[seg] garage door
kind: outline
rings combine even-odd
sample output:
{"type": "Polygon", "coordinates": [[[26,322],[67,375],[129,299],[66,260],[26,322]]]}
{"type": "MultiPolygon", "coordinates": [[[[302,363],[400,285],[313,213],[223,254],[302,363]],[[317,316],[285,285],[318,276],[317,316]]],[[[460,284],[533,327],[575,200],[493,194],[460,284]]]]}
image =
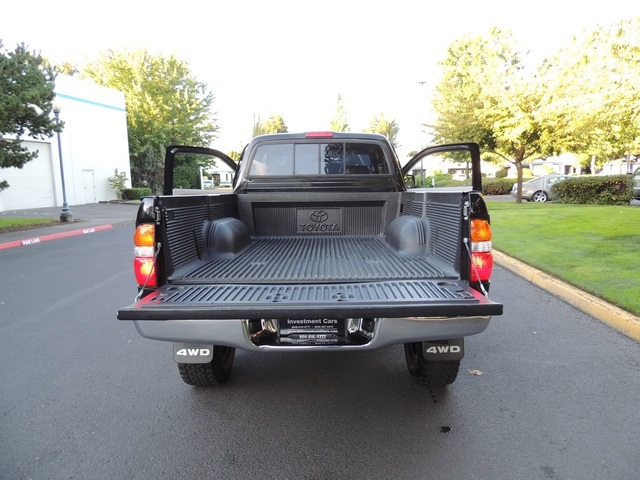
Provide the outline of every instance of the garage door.
{"type": "Polygon", "coordinates": [[[38,151],[38,156],[33,160],[25,164],[22,169],[12,168],[0,169],[0,178],[8,182],[10,187],[0,192],[1,204],[4,210],[48,207],[55,206],[55,198],[52,167],[51,162],[51,143],[23,141],[22,145],[30,151],[38,151]]]}

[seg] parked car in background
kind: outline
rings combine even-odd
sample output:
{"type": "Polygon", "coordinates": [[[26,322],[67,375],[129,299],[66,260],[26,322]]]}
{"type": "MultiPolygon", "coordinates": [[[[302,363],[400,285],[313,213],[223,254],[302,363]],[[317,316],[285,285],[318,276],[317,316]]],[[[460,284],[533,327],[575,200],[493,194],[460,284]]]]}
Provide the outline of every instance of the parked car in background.
{"type": "MultiPolygon", "coordinates": [[[[551,191],[552,186],[557,183],[571,177],[570,175],[546,175],[522,183],[522,199],[525,200],[539,202],[544,202],[552,200],[551,191]]],[[[515,199],[517,196],[517,184],[514,184],[511,194],[515,199]]]]}
{"type": "Polygon", "coordinates": [[[635,172],[633,178],[634,182],[633,191],[634,199],[639,200],[640,200],[640,168],[637,168],[635,172]]]}
{"type": "Polygon", "coordinates": [[[204,180],[202,183],[202,187],[206,189],[207,188],[213,188],[213,182],[210,180],[204,180]]]}

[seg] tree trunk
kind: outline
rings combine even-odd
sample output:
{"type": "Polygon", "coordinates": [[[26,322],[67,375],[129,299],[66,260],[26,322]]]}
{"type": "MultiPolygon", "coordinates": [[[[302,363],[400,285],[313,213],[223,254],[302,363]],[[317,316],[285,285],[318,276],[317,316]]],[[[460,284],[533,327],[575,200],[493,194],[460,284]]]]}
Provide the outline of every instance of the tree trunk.
{"type": "Polygon", "coordinates": [[[521,205],[522,201],[522,192],[523,174],[523,170],[522,161],[520,160],[521,161],[516,160],[515,165],[516,165],[517,177],[517,186],[516,203],[521,205]]]}
{"type": "Polygon", "coordinates": [[[522,194],[523,172],[523,161],[525,157],[525,152],[524,147],[516,149],[516,154],[514,160],[516,166],[517,174],[517,190],[516,203],[521,204],[522,202],[522,194]]]}

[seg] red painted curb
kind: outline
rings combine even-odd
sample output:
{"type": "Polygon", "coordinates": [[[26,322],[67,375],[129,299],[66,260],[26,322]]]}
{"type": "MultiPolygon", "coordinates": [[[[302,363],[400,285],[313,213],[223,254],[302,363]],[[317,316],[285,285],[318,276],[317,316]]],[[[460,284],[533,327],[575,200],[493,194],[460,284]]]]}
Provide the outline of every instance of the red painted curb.
{"type": "Polygon", "coordinates": [[[19,240],[10,242],[0,243],[0,250],[12,248],[32,245],[46,241],[92,233],[113,228],[113,225],[104,225],[82,229],[46,235],[19,240]]]}

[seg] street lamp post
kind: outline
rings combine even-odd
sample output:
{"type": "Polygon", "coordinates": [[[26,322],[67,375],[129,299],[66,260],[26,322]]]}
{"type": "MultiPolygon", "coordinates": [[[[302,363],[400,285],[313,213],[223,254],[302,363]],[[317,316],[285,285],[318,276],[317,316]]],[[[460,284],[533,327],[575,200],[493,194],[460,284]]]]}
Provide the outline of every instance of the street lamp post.
{"type": "MultiPolygon", "coordinates": [[[[74,222],[73,214],[67,203],[66,194],[66,190],[63,164],[61,144],[60,137],[60,132],[58,128],[57,134],[57,138],[59,154],[60,170],[63,198],[63,202],[62,211],[60,215],[60,222],[74,222]]],[[[55,118],[57,124],[60,125],[59,115],[61,110],[59,106],[54,106],[53,111],[55,118]]]]}

